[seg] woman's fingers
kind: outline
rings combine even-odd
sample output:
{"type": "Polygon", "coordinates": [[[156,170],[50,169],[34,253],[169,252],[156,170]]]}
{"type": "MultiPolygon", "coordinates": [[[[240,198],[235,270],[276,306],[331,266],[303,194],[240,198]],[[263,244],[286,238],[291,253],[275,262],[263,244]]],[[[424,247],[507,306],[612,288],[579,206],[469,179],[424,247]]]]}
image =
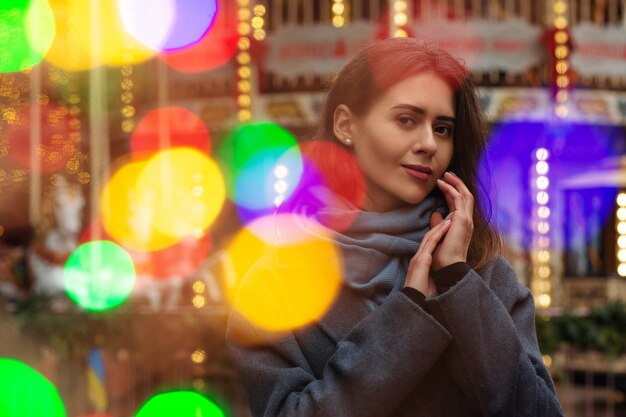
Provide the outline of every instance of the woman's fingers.
{"type": "Polygon", "coordinates": [[[455,209],[463,209],[471,216],[473,209],[473,196],[462,180],[452,172],[446,172],[444,175],[445,185],[449,185],[446,190],[457,206],[460,202],[461,207],[455,207],[455,209]]]}
{"type": "Polygon", "coordinates": [[[432,293],[434,287],[431,281],[430,272],[433,260],[433,254],[438,244],[445,235],[449,228],[451,223],[450,218],[440,222],[435,226],[424,236],[417,252],[410,261],[406,280],[406,284],[417,289],[427,296],[432,293]]]}
{"type": "Polygon", "coordinates": [[[427,232],[422,241],[416,255],[420,256],[419,255],[423,253],[432,254],[437,244],[443,237],[447,231],[451,223],[451,219],[445,219],[439,223],[433,228],[428,232],[427,232]]]}

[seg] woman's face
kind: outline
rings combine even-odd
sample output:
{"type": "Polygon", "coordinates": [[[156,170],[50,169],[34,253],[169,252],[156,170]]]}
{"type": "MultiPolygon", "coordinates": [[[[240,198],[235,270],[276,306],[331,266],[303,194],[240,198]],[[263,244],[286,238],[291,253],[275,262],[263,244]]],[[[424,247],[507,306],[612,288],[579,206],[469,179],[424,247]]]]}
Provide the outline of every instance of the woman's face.
{"type": "Polygon", "coordinates": [[[437,179],[441,177],[450,163],[453,151],[453,135],[455,126],[453,96],[453,91],[446,82],[432,73],[428,72],[412,76],[396,84],[379,97],[364,117],[354,117],[350,132],[353,136],[355,156],[364,174],[367,190],[367,195],[362,208],[369,211],[383,212],[419,203],[435,188],[437,179]]]}

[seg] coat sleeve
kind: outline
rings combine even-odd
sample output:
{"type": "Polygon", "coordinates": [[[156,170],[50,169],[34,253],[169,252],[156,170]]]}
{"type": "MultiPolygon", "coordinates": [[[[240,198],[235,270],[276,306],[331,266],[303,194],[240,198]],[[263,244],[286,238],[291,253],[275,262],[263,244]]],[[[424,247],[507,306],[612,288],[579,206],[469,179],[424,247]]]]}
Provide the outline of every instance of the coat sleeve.
{"type": "Polygon", "coordinates": [[[454,286],[443,294],[427,299],[431,312],[453,337],[447,362],[448,370],[455,380],[469,396],[476,398],[483,415],[490,416],[533,416],[542,417],[563,416],[551,378],[543,363],[536,336],[534,302],[530,291],[518,281],[515,272],[503,258],[497,258],[493,267],[481,277],[477,272],[471,270],[454,286]]]}
{"type": "Polygon", "coordinates": [[[268,334],[253,326],[237,313],[231,314],[227,332],[227,341],[231,355],[243,381],[252,413],[256,417],[314,417],[330,416],[355,417],[378,417],[390,415],[441,355],[451,341],[451,336],[438,322],[402,293],[396,292],[387,297],[384,303],[369,313],[355,325],[337,345],[335,350],[324,367],[322,375],[317,378],[292,333],[284,334],[279,337],[268,334]]]}

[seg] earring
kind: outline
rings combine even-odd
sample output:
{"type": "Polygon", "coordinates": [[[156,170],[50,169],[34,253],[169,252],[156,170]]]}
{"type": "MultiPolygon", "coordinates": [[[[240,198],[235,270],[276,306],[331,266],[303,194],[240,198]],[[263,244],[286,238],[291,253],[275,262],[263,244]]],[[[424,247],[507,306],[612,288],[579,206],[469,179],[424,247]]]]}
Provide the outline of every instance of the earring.
{"type": "Polygon", "coordinates": [[[350,138],[346,138],[344,142],[344,143],[346,146],[350,146],[352,144],[352,140],[350,138]]]}

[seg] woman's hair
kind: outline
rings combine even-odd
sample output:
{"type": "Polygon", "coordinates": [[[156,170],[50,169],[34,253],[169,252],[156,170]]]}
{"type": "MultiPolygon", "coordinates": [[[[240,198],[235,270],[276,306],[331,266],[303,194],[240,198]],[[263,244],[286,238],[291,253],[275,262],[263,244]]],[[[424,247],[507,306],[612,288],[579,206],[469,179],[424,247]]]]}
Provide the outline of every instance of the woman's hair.
{"type": "MultiPolygon", "coordinates": [[[[329,87],[325,104],[321,116],[321,123],[314,140],[329,140],[339,144],[333,130],[335,109],[341,104],[346,105],[355,116],[364,117],[376,100],[387,90],[399,82],[411,76],[426,72],[432,72],[445,81],[454,91],[455,126],[453,140],[453,155],[448,170],[453,171],[462,179],[475,199],[473,218],[474,228],[473,236],[468,255],[468,263],[475,269],[483,267],[495,255],[501,251],[502,245],[500,237],[490,222],[491,216],[490,206],[482,202],[488,199],[486,188],[479,184],[477,176],[479,158],[486,147],[487,127],[474,86],[470,78],[468,69],[454,57],[444,50],[410,38],[393,38],[375,42],[364,49],[342,68],[329,87]]],[[[354,175],[346,172],[346,179],[354,175]]],[[[327,158],[333,159],[333,155],[326,154],[327,158]]]]}

